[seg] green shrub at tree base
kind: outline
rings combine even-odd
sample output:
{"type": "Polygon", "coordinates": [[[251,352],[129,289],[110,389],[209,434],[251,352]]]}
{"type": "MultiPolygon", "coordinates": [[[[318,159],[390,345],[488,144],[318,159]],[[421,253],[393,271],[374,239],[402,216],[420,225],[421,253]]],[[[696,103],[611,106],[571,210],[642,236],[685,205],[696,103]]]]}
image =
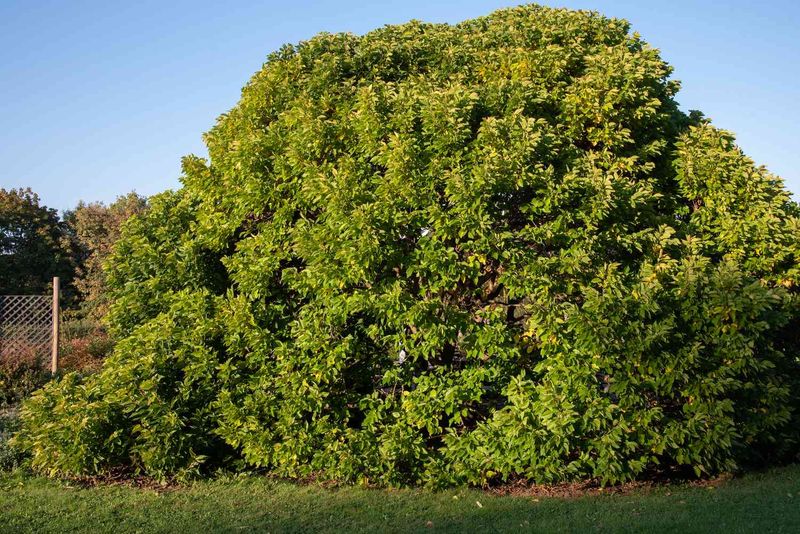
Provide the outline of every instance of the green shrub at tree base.
{"type": "Polygon", "coordinates": [[[26,428],[35,428],[36,432],[24,432],[16,437],[20,446],[32,453],[32,466],[54,475],[100,471],[110,466],[125,465],[135,458],[135,466],[156,474],[165,475],[198,467],[210,458],[220,462],[228,447],[210,430],[216,417],[212,404],[217,394],[216,379],[218,356],[212,345],[217,327],[210,320],[208,310],[212,309],[213,297],[200,291],[175,294],[173,307],[136,328],[130,336],[120,341],[100,373],[81,378],[75,373],[67,374],[63,380],[52,382],[23,405],[21,413],[26,428]]]}
{"type": "Polygon", "coordinates": [[[37,351],[31,351],[27,353],[21,352],[4,355],[0,360],[0,410],[15,406],[34,391],[46,383],[50,378],[50,372],[46,368],[41,354],[37,351]]]}
{"type": "Polygon", "coordinates": [[[159,477],[202,473],[218,466],[263,468],[277,475],[392,485],[485,484],[519,477],[542,483],[589,477],[610,483],[676,470],[705,475],[792,457],[798,451],[798,210],[780,181],[741,153],[730,134],[678,109],[670,67],[623,22],[593,13],[524,6],[452,26],[414,22],[357,36],[324,34],[274,53],[243,90],[241,101],[205,136],[211,159],[185,158],[182,189],[152,198],[150,209],[127,224],[108,264],[111,332],[121,340],[100,373],[80,380],[72,375],[48,386],[24,405],[16,445],[31,454],[33,467],[54,474],[91,474],[122,465],[159,477]]]}
{"type": "Polygon", "coordinates": [[[64,302],[71,303],[75,298],[72,286],[77,248],[71,234],[69,226],[59,219],[57,210],[41,205],[39,197],[30,189],[10,189],[0,188],[0,295],[47,294],[52,288],[52,278],[56,276],[61,278],[64,302]]]}

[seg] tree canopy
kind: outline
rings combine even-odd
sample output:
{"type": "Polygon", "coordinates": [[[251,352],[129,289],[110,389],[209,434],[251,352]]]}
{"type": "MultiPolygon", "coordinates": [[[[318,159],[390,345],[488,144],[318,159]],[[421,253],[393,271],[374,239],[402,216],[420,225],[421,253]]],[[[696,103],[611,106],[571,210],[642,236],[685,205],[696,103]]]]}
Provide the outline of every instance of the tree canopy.
{"type": "Polygon", "coordinates": [[[69,231],[60,219],[56,210],[40,205],[39,197],[29,189],[0,189],[0,294],[38,294],[45,293],[52,282],[52,278],[56,276],[62,277],[67,285],[71,279],[74,266],[73,247],[69,231]]]}
{"type": "Polygon", "coordinates": [[[82,314],[97,321],[101,320],[108,312],[109,298],[105,272],[103,267],[112,250],[113,245],[119,240],[123,224],[132,216],[141,214],[147,209],[147,198],[134,192],[119,197],[113,202],[107,205],[101,202],[80,202],[76,208],[65,214],[64,218],[74,235],[79,253],[75,284],[80,300],[82,314]]]}
{"type": "Polygon", "coordinates": [[[798,210],[780,180],[742,154],[730,134],[677,107],[670,66],[623,21],[588,12],[530,6],[508,9],[455,25],[414,23],[381,28],[362,36],[323,34],[273,53],[245,87],[240,101],[205,136],[210,158],[185,157],[181,190],[155,196],[147,213],[127,224],[110,260],[111,326],[122,341],[101,372],[84,380],[72,375],[48,387],[25,406],[19,442],[31,453],[34,467],[53,473],[92,473],[122,465],[159,477],[201,472],[215,466],[260,467],[287,477],[315,476],[379,484],[480,484],[516,478],[545,482],[587,477],[614,483],[658,471],[686,470],[701,475],[788,457],[798,451],[798,210]]]}

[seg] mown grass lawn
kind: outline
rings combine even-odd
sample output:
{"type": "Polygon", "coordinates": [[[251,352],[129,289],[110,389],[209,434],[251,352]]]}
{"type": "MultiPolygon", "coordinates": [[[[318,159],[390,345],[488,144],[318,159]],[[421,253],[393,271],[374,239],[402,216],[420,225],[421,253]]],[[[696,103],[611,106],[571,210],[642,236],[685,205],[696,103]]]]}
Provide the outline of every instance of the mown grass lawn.
{"type": "Polygon", "coordinates": [[[624,532],[800,532],[800,466],[792,466],[731,480],[714,487],[668,486],[621,495],[596,495],[574,498],[498,496],[475,490],[454,490],[438,492],[419,490],[374,490],[352,487],[328,489],[313,485],[298,485],[254,476],[206,481],[164,491],[117,485],[83,488],[71,484],[16,473],[0,475],[0,530],[4,532],[197,532],[201,533],[262,531],[269,532],[407,532],[422,531],[463,532],[511,532],[516,531],[561,532],[605,531],[624,532]]]}

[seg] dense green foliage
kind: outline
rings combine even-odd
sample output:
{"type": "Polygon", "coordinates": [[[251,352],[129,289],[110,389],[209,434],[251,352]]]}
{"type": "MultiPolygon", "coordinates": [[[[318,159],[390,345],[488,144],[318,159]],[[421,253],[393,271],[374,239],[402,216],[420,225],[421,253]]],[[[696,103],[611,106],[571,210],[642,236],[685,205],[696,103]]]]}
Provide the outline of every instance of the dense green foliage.
{"type": "Polygon", "coordinates": [[[211,161],[186,157],[182,190],[153,197],[149,211],[126,226],[109,264],[112,330],[124,340],[99,374],[82,381],[70,376],[35,396],[24,408],[19,444],[31,453],[33,466],[51,473],[91,473],[122,464],[161,477],[227,463],[261,467],[285,477],[317,476],[384,484],[478,484],[518,477],[544,482],[590,477],[616,483],[659,470],[684,469],[703,475],[795,454],[798,436],[798,210],[779,180],[744,156],[728,134],[678,110],[669,66],[623,22],[590,13],[525,6],[453,26],[416,23],[386,27],[363,36],[325,34],[275,53],[244,89],[241,100],[206,136],[211,161]]]}
{"type": "Polygon", "coordinates": [[[4,407],[0,407],[0,472],[9,471],[14,469],[20,466],[23,460],[23,453],[11,445],[11,439],[14,433],[19,428],[19,421],[16,413],[4,407]]]}
{"type": "Polygon", "coordinates": [[[80,300],[79,312],[82,317],[88,320],[101,321],[108,311],[109,297],[105,273],[103,265],[111,253],[112,247],[119,239],[123,224],[133,216],[143,213],[147,207],[147,198],[134,192],[119,197],[113,202],[107,205],[101,202],[86,203],[81,201],[76,208],[66,213],[64,219],[74,235],[79,252],[77,272],[75,278],[75,284],[80,300]]]}
{"type": "Polygon", "coordinates": [[[57,210],[40,205],[39,197],[29,189],[12,189],[8,190],[0,188],[0,294],[35,294],[46,293],[51,286],[53,276],[60,276],[65,286],[69,286],[74,268],[74,244],[70,238],[69,229],[58,216],[57,210]]]}
{"type": "Polygon", "coordinates": [[[50,371],[44,366],[38,354],[33,353],[19,358],[4,356],[0,362],[0,409],[16,405],[21,401],[29,396],[37,389],[46,383],[51,377],[50,371]]]}

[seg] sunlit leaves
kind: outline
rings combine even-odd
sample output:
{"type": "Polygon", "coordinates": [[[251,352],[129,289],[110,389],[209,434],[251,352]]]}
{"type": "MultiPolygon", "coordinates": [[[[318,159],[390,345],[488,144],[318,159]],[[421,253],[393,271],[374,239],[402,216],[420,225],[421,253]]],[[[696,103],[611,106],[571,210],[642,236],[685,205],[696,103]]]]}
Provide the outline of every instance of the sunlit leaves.
{"type": "Polygon", "coordinates": [[[155,198],[148,213],[128,226],[109,266],[114,330],[125,339],[103,372],[80,386],[70,380],[50,388],[28,405],[27,441],[39,468],[82,473],[125,462],[152,474],[190,472],[235,459],[285,477],[311,476],[381,484],[480,484],[520,477],[543,483],[583,477],[614,483],[658,470],[684,469],[701,474],[718,473],[757,457],[775,459],[797,448],[797,209],[780,182],[739,153],[730,136],[678,111],[668,65],[623,22],[588,13],[524,6],[453,26],[412,23],[382,28],[363,36],[323,34],[274,54],[243,90],[241,101],[206,135],[210,159],[186,158],[182,190],[155,198]],[[66,429],[54,415],[70,410],[91,422],[74,442],[62,441],[66,429]]]}

